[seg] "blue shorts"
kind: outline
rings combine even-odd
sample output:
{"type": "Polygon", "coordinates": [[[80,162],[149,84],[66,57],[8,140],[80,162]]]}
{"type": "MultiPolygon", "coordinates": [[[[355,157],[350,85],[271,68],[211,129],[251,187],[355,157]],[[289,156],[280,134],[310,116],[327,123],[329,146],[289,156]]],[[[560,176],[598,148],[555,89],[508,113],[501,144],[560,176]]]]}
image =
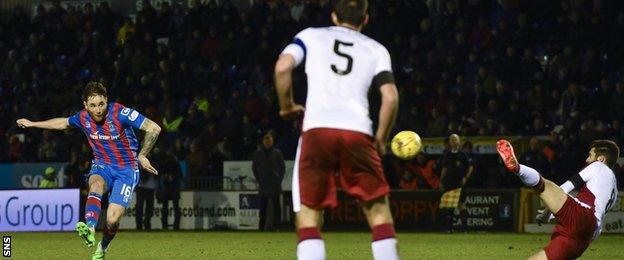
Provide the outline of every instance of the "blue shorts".
{"type": "Polygon", "coordinates": [[[87,183],[91,175],[99,175],[104,179],[106,187],[105,193],[106,191],[109,196],[109,203],[114,203],[127,208],[132,200],[132,194],[136,185],[139,183],[139,170],[128,167],[129,168],[115,168],[111,166],[102,164],[93,163],[90,171],[86,178],[87,183]]]}

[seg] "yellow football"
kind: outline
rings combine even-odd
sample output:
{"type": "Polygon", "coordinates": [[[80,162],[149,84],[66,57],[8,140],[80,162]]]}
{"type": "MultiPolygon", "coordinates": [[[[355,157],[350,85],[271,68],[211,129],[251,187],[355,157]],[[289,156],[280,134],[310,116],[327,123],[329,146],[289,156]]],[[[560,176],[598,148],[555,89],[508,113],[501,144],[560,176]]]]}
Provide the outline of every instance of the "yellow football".
{"type": "Polygon", "coordinates": [[[412,131],[401,131],[394,136],[391,142],[391,149],[394,155],[403,160],[408,160],[416,156],[420,151],[422,147],[421,139],[419,135],[412,131]]]}

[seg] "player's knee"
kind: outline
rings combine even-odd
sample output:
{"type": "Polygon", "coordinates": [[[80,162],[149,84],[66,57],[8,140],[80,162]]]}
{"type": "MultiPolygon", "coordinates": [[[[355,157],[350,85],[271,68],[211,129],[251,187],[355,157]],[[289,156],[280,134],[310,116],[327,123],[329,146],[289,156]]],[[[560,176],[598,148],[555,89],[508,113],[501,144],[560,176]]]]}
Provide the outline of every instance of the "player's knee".
{"type": "Polygon", "coordinates": [[[106,220],[108,225],[115,225],[119,223],[120,219],[121,216],[116,214],[109,214],[106,220]]]}
{"type": "Polygon", "coordinates": [[[559,210],[564,204],[567,199],[568,195],[557,185],[553,182],[545,180],[545,187],[544,192],[540,193],[540,198],[544,201],[548,208],[554,213],[558,212],[559,210]]]}
{"type": "Polygon", "coordinates": [[[107,215],[107,224],[111,225],[115,225],[118,224],[123,214],[123,211],[115,210],[110,210],[108,214],[107,215]]]}
{"type": "Polygon", "coordinates": [[[385,212],[376,212],[369,215],[368,218],[368,222],[369,222],[371,227],[372,227],[384,224],[393,224],[393,220],[390,214],[386,214],[385,212]]]}
{"type": "Polygon", "coordinates": [[[89,185],[89,191],[91,192],[95,192],[99,194],[103,194],[104,186],[105,185],[101,182],[94,182],[89,185]]]}
{"type": "Polygon", "coordinates": [[[100,194],[102,194],[104,190],[105,182],[100,178],[94,178],[89,181],[89,188],[90,192],[96,192],[100,194]]]}
{"type": "Polygon", "coordinates": [[[383,224],[392,224],[393,220],[390,211],[389,205],[386,197],[382,197],[371,201],[361,203],[368,221],[368,222],[371,227],[383,224]]]}
{"type": "Polygon", "coordinates": [[[296,222],[296,227],[298,228],[317,227],[319,223],[318,222],[316,219],[307,215],[298,215],[296,222]]]}
{"type": "Polygon", "coordinates": [[[369,201],[361,201],[360,203],[362,207],[366,210],[375,210],[375,208],[377,208],[381,205],[387,205],[388,203],[387,196],[383,196],[369,201]]]}

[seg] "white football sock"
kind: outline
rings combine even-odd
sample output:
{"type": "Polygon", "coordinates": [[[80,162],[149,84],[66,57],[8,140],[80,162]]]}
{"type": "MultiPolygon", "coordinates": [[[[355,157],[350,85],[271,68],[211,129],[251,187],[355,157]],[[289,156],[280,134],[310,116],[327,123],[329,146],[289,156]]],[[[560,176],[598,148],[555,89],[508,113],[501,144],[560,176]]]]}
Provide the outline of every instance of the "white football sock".
{"type": "Polygon", "coordinates": [[[530,187],[532,187],[536,186],[539,182],[541,178],[540,174],[534,169],[530,167],[520,164],[519,171],[517,174],[520,178],[522,182],[526,185],[530,187]]]}
{"type": "Polygon", "coordinates": [[[324,241],[320,239],[307,239],[298,243],[297,248],[297,260],[325,260],[325,250],[324,241]]]}
{"type": "Polygon", "coordinates": [[[397,246],[397,242],[396,238],[388,238],[372,242],[372,248],[373,256],[375,260],[397,260],[399,259],[397,246]]]}

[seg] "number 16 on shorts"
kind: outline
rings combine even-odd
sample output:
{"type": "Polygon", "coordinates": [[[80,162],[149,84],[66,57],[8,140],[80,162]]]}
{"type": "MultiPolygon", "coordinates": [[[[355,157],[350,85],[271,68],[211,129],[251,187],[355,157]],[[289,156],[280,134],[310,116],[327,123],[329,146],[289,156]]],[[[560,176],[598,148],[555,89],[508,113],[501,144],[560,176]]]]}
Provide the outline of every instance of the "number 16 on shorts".
{"type": "Polygon", "coordinates": [[[11,236],[3,236],[3,241],[2,239],[3,245],[3,256],[6,257],[11,257],[11,236]]]}
{"type": "Polygon", "coordinates": [[[123,197],[123,201],[127,203],[132,193],[132,187],[128,185],[124,184],[123,185],[120,193],[123,197]]]}

